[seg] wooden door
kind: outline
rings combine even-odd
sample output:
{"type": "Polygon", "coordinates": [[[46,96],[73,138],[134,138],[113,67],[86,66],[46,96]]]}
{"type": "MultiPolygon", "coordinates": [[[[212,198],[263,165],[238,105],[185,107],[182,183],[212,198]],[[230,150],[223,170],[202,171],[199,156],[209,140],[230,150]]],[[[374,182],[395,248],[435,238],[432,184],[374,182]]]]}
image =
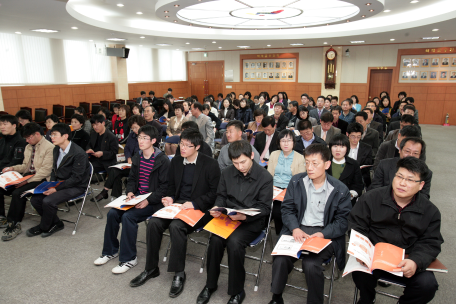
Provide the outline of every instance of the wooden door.
{"type": "Polygon", "coordinates": [[[210,62],[207,62],[206,71],[207,69],[208,91],[207,89],[208,95],[211,94],[215,97],[216,100],[218,92],[219,93],[223,93],[224,71],[224,62],[220,61],[214,61],[210,62]]]}
{"type": "Polygon", "coordinates": [[[205,95],[204,92],[204,87],[205,81],[207,78],[206,68],[206,64],[203,62],[191,62],[193,63],[189,63],[189,79],[191,83],[191,95],[196,95],[201,102],[205,95]]]}
{"type": "Polygon", "coordinates": [[[191,94],[197,96],[199,101],[202,102],[205,97],[210,94],[214,95],[216,97],[218,93],[223,93],[224,71],[224,61],[207,61],[205,62],[189,62],[189,80],[191,84],[191,94]]]}
{"type": "Polygon", "coordinates": [[[388,69],[384,70],[371,70],[370,78],[369,91],[369,100],[371,100],[375,97],[380,97],[380,93],[383,91],[388,91],[386,92],[391,93],[392,74],[393,70],[391,69],[388,69]]]}

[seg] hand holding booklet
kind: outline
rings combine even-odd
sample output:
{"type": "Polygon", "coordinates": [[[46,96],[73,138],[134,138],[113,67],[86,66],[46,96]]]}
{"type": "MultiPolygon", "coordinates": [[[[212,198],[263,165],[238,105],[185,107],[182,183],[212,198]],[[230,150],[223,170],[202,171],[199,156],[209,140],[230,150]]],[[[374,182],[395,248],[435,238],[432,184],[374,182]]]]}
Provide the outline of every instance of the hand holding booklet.
{"type": "Polygon", "coordinates": [[[208,231],[217,235],[225,239],[227,239],[233,232],[236,228],[238,228],[241,223],[240,221],[232,220],[228,215],[222,214],[218,217],[212,219],[204,228],[204,230],[208,231]]]}
{"type": "Polygon", "coordinates": [[[354,271],[360,271],[371,274],[373,270],[378,269],[386,271],[397,276],[403,277],[402,269],[398,265],[404,258],[405,254],[405,250],[401,248],[391,244],[379,242],[374,246],[368,238],[355,230],[351,231],[349,246],[347,251],[349,255],[349,258],[344,270],[342,277],[354,271]],[[357,259],[363,262],[365,265],[361,264],[357,259]]]}
{"type": "Polygon", "coordinates": [[[55,188],[62,183],[64,182],[62,181],[54,181],[52,182],[44,182],[39,185],[35,188],[24,192],[21,196],[22,197],[23,197],[29,194],[41,194],[52,188],[55,188]]]}
{"type": "Polygon", "coordinates": [[[127,163],[119,163],[121,164],[117,164],[109,167],[110,168],[116,168],[122,170],[131,168],[131,164],[127,163]]]}
{"type": "Polygon", "coordinates": [[[147,193],[147,194],[136,196],[131,199],[127,201],[127,196],[123,195],[119,197],[105,206],[104,205],[105,208],[109,207],[114,208],[125,211],[130,209],[141,202],[149,197],[152,193],[147,193]]]}
{"type": "Polygon", "coordinates": [[[204,215],[203,211],[192,209],[181,209],[182,204],[172,204],[161,209],[152,215],[152,217],[155,217],[167,219],[179,219],[183,221],[193,227],[204,215]]]}
{"type": "Polygon", "coordinates": [[[9,171],[0,175],[0,187],[6,190],[7,188],[21,183],[29,179],[35,175],[29,175],[24,177],[19,173],[15,171],[9,171]]]}
{"type": "Polygon", "coordinates": [[[246,209],[234,209],[222,207],[211,208],[212,211],[216,211],[220,212],[225,213],[228,215],[236,215],[237,213],[241,213],[249,216],[253,216],[257,215],[261,213],[259,209],[254,208],[246,209]]]}
{"type": "Polygon", "coordinates": [[[284,255],[299,258],[303,250],[318,254],[332,242],[331,240],[317,237],[309,238],[305,239],[303,243],[296,241],[293,236],[289,235],[282,235],[278,241],[276,245],[271,254],[272,255],[284,255]]]}

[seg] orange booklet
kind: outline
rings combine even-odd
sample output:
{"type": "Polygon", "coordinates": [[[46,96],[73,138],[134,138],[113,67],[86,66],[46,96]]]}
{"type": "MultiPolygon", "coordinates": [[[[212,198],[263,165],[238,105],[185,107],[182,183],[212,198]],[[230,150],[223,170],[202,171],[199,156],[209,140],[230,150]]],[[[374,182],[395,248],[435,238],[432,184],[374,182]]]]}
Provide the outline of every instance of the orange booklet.
{"type": "Polygon", "coordinates": [[[181,204],[172,204],[172,205],[162,208],[151,216],[156,217],[167,219],[179,219],[183,221],[193,227],[194,227],[197,222],[204,216],[204,213],[199,210],[192,209],[188,209],[182,210],[180,208],[181,204]]]}
{"type": "Polygon", "coordinates": [[[204,228],[204,230],[208,231],[217,235],[225,239],[227,239],[231,234],[241,223],[240,221],[231,220],[229,216],[222,214],[217,218],[213,218],[204,228]]]}
{"type": "Polygon", "coordinates": [[[273,200],[275,200],[283,202],[286,192],[287,189],[283,189],[283,190],[274,186],[273,189],[273,200]]]}
{"type": "Polygon", "coordinates": [[[305,239],[304,243],[296,242],[293,236],[289,235],[282,235],[278,241],[276,245],[271,254],[272,255],[285,255],[294,257],[299,258],[303,250],[311,252],[318,254],[332,242],[331,240],[317,237],[305,239]]]}
{"type": "Polygon", "coordinates": [[[372,274],[373,270],[378,269],[383,270],[398,276],[403,276],[402,269],[397,265],[405,258],[405,249],[403,249],[394,245],[380,242],[374,246],[367,237],[354,230],[351,231],[349,246],[347,251],[349,255],[349,259],[344,270],[343,276],[354,271],[360,271],[372,274]],[[365,265],[358,262],[357,259],[361,260],[365,265]]]}
{"type": "Polygon", "coordinates": [[[4,173],[0,175],[0,187],[6,190],[8,187],[19,184],[33,177],[35,175],[29,175],[24,177],[19,173],[15,171],[10,171],[4,173]]]}

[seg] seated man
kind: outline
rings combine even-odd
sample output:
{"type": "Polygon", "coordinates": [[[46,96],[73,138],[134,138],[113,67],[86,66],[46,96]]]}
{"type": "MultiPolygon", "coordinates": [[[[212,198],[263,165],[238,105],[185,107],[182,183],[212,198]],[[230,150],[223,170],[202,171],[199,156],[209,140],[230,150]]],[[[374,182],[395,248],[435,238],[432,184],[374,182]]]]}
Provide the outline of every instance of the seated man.
{"type": "Polygon", "coordinates": [[[390,131],[387,136],[385,140],[385,141],[396,140],[401,129],[405,126],[411,126],[411,125],[419,127],[416,121],[413,117],[414,116],[406,114],[401,116],[400,124],[400,128],[395,130],[390,131]]]}
{"type": "Polygon", "coordinates": [[[255,140],[254,144],[254,148],[260,153],[261,153],[260,158],[261,161],[268,160],[271,153],[279,149],[279,145],[277,140],[279,133],[276,129],[276,124],[273,116],[268,116],[262,119],[261,125],[263,128],[263,132],[258,133],[255,140]]]}
{"type": "Polygon", "coordinates": [[[318,98],[317,96],[316,108],[311,110],[309,108],[309,116],[314,118],[316,119],[318,124],[320,124],[320,121],[321,115],[327,112],[329,112],[328,110],[324,108],[325,97],[323,96],[319,96],[318,98]]]}
{"type": "MultiPolygon", "coordinates": [[[[213,157],[213,153],[211,148],[207,143],[203,141],[199,150],[201,153],[206,155],[210,157],[213,157]]],[[[186,130],[187,129],[192,128],[199,131],[198,126],[195,121],[187,121],[182,124],[182,131],[186,130]]],[[[176,151],[175,156],[180,156],[180,145],[178,145],[176,151]]]]}
{"type": "Polygon", "coordinates": [[[119,255],[119,264],[111,270],[115,274],[119,274],[124,273],[137,264],[136,239],[137,239],[138,223],[144,221],[162,207],[161,200],[166,193],[168,185],[168,175],[170,164],[168,157],[159,149],[153,146],[158,136],[157,131],[153,126],[145,125],[138,130],[138,139],[140,151],[133,156],[126,192],[128,200],[135,196],[146,194],[152,192],[150,196],[132,208],[125,211],[113,208],[108,213],[104,236],[104,242],[102,254],[99,258],[94,261],[95,265],[100,266],[119,255]],[[122,222],[122,229],[120,243],[117,237],[122,222]]]}
{"type": "Polygon", "coordinates": [[[164,231],[169,228],[171,244],[168,272],[174,272],[174,277],[170,289],[169,296],[173,298],[178,296],[182,293],[186,279],[185,268],[185,263],[187,247],[187,236],[197,228],[204,226],[211,218],[207,211],[213,206],[220,177],[220,170],[216,160],[199,152],[203,139],[201,133],[191,128],[182,132],[180,140],[181,156],[176,156],[172,159],[169,171],[169,185],[165,196],[161,201],[164,207],[176,203],[182,204],[182,209],[195,209],[207,214],[193,227],[178,219],[165,219],[154,217],[150,219],[147,229],[147,253],[145,270],[130,282],[130,287],[136,287],[142,285],[151,278],[157,277],[160,273],[158,265],[160,247],[164,231]]]}
{"type": "Polygon", "coordinates": [[[328,112],[327,113],[323,113],[320,118],[320,124],[314,128],[314,133],[323,140],[327,143],[329,143],[334,135],[342,133],[341,132],[341,130],[337,128],[332,125],[334,118],[332,113],[328,112]]]}
{"type": "Polygon", "coordinates": [[[0,208],[4,211],[4,194],[12,195],[10,206],[7,218],[0,217],[0,227],[8,226],[2,237],[3,242],[13,239],[22,232],[20,223],[24,216],[27,199],[26,197],[21,197],[22,193],[28,190],[33,189],[50,177],[52,168],[54,145],[48,141],[40,133],[40,129],[38,124],[33,122],[25,125],[22,130],[22,134],[28,143],[24,153],[25,156],[22,164],[4,168],[1,172],[16,171],[25,176],[34,174],[34,176],[27,180],[7,190],[0,188],[0,208]]]}
{"type": "MultiPolygon", "coordinates": [[[[348,156],[358,162],[360,166],[371,165],[373,164],[372,150],[371,146],[360,141],[363,133],[363,126],[357,122],[349,124],[347,129],[347,133],[346,133],[349,138],[350,144],[350,150],[348,156]]],[[[370,175],[371,167],[366,167],[361,169],[365,186],[369,187],[371,183],[371,179],[370,175]]]]}
{"type": "MultiPolygon", "coordinates": [[[[416,137],[409,137],[403,139],[400,144],[399,149],[399,157],[381,160],[378,166],[375,171],[372,183],[368,189],[371,190],[389,185],[392,181],[395,175],[397,163],[400,159],[410,156],[423,160],[425,154],[426,146],[425,142],[421,139],[416,137]]],[[[424,180],[425,182],[424,186],[420,190],[423,195],[428,199],[430,198],[430,191],[432,175],[432,171],[430,169],[424,180]]]]}
{"type": "Polygon", "coordinates": [[[210,118],[202,113],[203,109],[203,105],[197,102],[196,102],[191,105],[191,111],[192,115],[189,120],[196,122],[198,126],[199,130],[199,131],[203,136],[204,141],[208,144],[211,148],[214,147],[214,135],[215,137],[214,129],[212,126],[212,122],[210,118]]]}
{"type": "Polygon", "coordinates": [[[340,106],[337,105],[333,107],[331,111],[334,119],[333,120],[333,124],[332,122],[333,127],[340,129],[342,134],[346,134],[348,123],[343,120],[339,119],[340,115],[341,115],[342,109],[340,106]]]}
{"type": "Polygon", "coordinates": [[[438,288],[438,285],[433,272],[425,270],[440,252],[443,239],[440,232],[441,220],[441,215],[437,207],[429,201],[427,197],[420,191],[425,186],[427,175],[430,171],[424,161],[411,157],[407,157],[397,161],[397,166],[394,170],[394,177],[388,185],[365,193],[353,208],[349,216],[349,229],[353,229],[369,238],[374,245],[380,242],[385,242],[403,248],[408,257],[399,263],[398,267],[402,269],[404,277],[400,277],[381,270],[374,270],[372,275],[357,270],[352,273],[353,280],[360,293],[359,304],[373,303],[376,295],[375,288],[379,277],[388,278],[405,284],[404,294],[399,298],[399,303],[409,303],[420,304],[429,303],[433,298],[438,288]]]}
{"type": "MultiPolygon", "coordinates": [[[[409,115],[414,116],[415,114],[415,106],[410,104],[411,105],[405,105],[401,110],[402,114],[401,115],[391,119],[389,129],[391,131],[393,131],[400,128],[400,124],[401,118],[403,115],[409,115]]],[[[418,125],[418,123],[416,120],[416,124],[418,125]]],[[[403,105],[402,103],[401,106],[403,105]]]]}
{"type": "MultiPolygon", "coordinates": [[[[379,149],[375,158],[374,163],[373,170],[375,171],[378,165],[381,160],[390,158],[399,157],[399,150],[400,144],[403,139],[407,137],[416,137],[420,138],[421,134],[420,130],[415,126],[406,126],[401,130],[399,135],[396,140],[386,141],[380,145],[379,149]]],[[[423,159],[425,162],[425,155],[423,155],[423,159]]]]}
{"type": "MultiPolygon", "coordinates": [[[[241,304],[245,298],[244,284],[245,278],[244,262],[245,258],[245,249],[259,234],[266,226],[270,214],[273,195],[273,177],[258,164],[253,159],[252,147],[248,141],[242,140],[231,143],[228,152],[233,165],[228,167],[223,171],[217,191],[217,199],[214,207],[225,207],[234,209],[255,208],[260,209],[260,214],[253,216],[247,216],[243,214],[230,215],[231,219],[243,223],[226,239],[213,234],[210,241],[207,258],[207,276],[206,285],[197,298],[197,304],[208,303],[212,293],[217,290],[220,271],[220,265],[226,247],[228,255],[229,274],[228,279],[228,293],[231,297],[228,304],[241,304]]],[[[222,213],[215,211],[209,211],[213,217],[219,217],[222,213]]]]}
{"type": "Polygon", "coordinates": [[[216,109],[212,107],[208,104],[206,102],[203,106],[203,114],[207,116],[211,119],[212,122],[215,122],[215,128],[218,130],[220,128],[221,120],[210,110],[212,109],[216,109]]]}
{"type": "Polygon", "coordinates": [[[57,187],[49,189],[42,194],[32,195],[31,204],[41,216],[41,220],[40,224],[27,230],[27,236],[31,237],[39,235],[43,237],[47,237],[58,231],[64,229],[64,225],[57,215],[57,208],[59,204],[79,196],[85,192],[90,178],[90,165],[84,150],[69,140],[69,136],[71,136],[71,130],[69,126],[63,123],[57,123],[51,130],[51,138],[55,147],[53,151],[53,164],[50,181],[63,181],[57,187]]]}
{"type": "Polygon", "coordinates": [[[341,104],[342,112],[339,118],[340,119],[348,123],[349,124],[353,122],[355,122],[355,114],[352,112],[351,111],[353,104],[353,100],[350,98],[349,98],[341,102],[341,104]]]}
{"type": "Polygon", "coordinates": [[[87,145],[86,152],[89,156],[90,161],[93,166],[94,173],[97,173],[101,171],[108,171],[109,166],[113,165],[117,162],[116,157],[118,150],[118,141],[116,136],[111,132],[106,132],[107,130],[105,126],[105,119],[103,115],[98,114],[91,117],[90,121],[91,121],[94,132],[91,132],[89,144],[87,145]]]}
{"type": "MultiPolygon", "coordinates": [[[[18,120],[15,116],[7,114],[0,116],[0,130],[2,137],[0,140],[0,171],[7,167],[16,165],[21,164],[24,158],[24,150],[27,144],[26,140],[22,137],[19,131],[19,124],[18,120]]],[[[0,210],[0,215],[4,215],[4,211],[2,214],[0,210]]]]}
{"type": "Polygon", "coordinates": [[[289,118],[283,113],[285,109],[285,108],[284,104],[280,103],[275,103],[274,106],[274,115],[272,115],[275,121],[277,133],[287,128],[289,120],[289,118]]]}
{"type": "Polygon", "coordinates": [[[297,130],[299,131],[300,135],[295,138],[296,144],[295,142],[294,150],[299,153],[303,155],[304,155],[304,150],[313,143],[317,143],[326,144],[326,142],[321,138],[314,133],[313,134],[312,126],[311,122],[308,120],[300,120],[298,123],[297,130]]]}
{"type": "MultiPolygon", "coordinates": [[[[383,124],[373,120],[374,110],[370,109],[372,108],[365,108],[362,110],[368,114],[367,128],[368,127],[375,130],[379,133],[379,143],[382,143],[383,141],[383,124]]],[[[379,117],[381,116],[376,116],[379,117]]]]}
{"type": "MultiPolygon", "coordinates": [[[[28,123],[32,122],[33,121],[31,113],[27,110],[21,109],[23,110],[19,110],[15,115],[17,118],[19,122],[18,129],[17,127],[18,131],[20,129],[28,123]]],[[[40,133],[41,135],[45,135],[43,128],[40,125],[40,133]]]]}
{"type": "MultiPolygon", "coordinates": [[[[226,129],[225,133],[228,141],[228,144],[223,147],[220,152],[218,159],[218,163],[221,171],[222,171],[233,163],[229,157],[228,151],[230,144],[236,141],[242,140],[242,137],[244,125],[241,121],[237,120],[233,120],[228,123],[226,129]]],[[[254,154],[254,160],[259,164],[260,156],[257,150],[252,146],[252,150],[254,154]]]]}
{"type": "MultiPolygon", "coordinates": [[[[302,256],[302,267],[308,287],[307,303],[324,303],[324,277],[322,263],[330,258],[334,252],[340,270],[345,266],[345,233],[347,229],[347,218],[351,209],[351,196],[348,188],[340,181],[325,172],[331,165],[329,148],[323,144],[312,144],[304,151],[307,173],[301,173],[293,176],[289,184],[281,209],[283,222],[282,235],[292,235],[297,242],[303,242],[305,238],[319,237],[333,240],[330,244],[318,254],[311,253],[302,256]]],[[[287,282],[288,275],[293,269],[293,265],[296,259],[288,256],[274,256],[273,262],[271,292],[274,294],[270,304],[283,304],[282,294],[287,282]]]]}
{"type": "Polygon", "coordinates": [[[367,126],[368,122],[368,114],[362,111],[358,112],[355,116],[355,121],[363,126],[363,133],[361,138],[361,142],[363,142],[371,146],[372,148],[373,156],[374,158],[377,153],[377,152],[379,145],[379,138],[378,131],[372,129],[367,126]]]}
{"type": "Polygon", "coordinates": [[[287,126],[290,130],[294,130],[296,126],[297,121],[299,120],[298,107],[299,106],[297,102],[298,101],[290,101],[288,104],[288,112],[284,115],[288,118],[288,122],[287,126]]]}
{"type": "Polygon", "coordinates": [[[147,126],[148,125],[150,125],[156,128],[158,132],[158,136],[157,140],[154,145],[155,147],[159,147],[162,139],[162,133],[163,127],[158,121],[154,120],[154,118],[156,111],[154,107],[148,105],[144,107],[143,117],[145,118],[147,126]]]}
{"type": "Polygon", "coordinates": [[[401,101],[400,102],[399,107],[396,113],[392,113],[390,121],[390,123],[396,121],[400,121],[400,117],[404,114],[404,107],[409,104],[408,103],[405,99],[401,101]]]}

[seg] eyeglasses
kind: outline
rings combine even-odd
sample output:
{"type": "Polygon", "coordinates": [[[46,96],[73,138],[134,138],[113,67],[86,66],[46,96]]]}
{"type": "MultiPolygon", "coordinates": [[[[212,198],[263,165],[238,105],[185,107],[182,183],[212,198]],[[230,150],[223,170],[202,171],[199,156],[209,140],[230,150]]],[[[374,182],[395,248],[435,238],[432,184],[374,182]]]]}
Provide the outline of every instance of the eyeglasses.
{"type": "Polygon", "coordinates": [[[317,168],[321,163],[322,162],[318,163],[313,162],[315,163],[306,162],[305,165],[307,168],[314,167],[312,168],[317,168]]]}
{"type": "Polygon", "coordinates": [[[410,185],[412,185],[414,183],[419,183],[422,181],[420,180],[414,180],[406,178],[398,174],[395,174],[395,178],[396,176],[401,182],[405,180],[406,183],[410,185]]]}
{"type": "Polygon", "coordinates": [[[62,136],[59,134],[52,134],[51,133],[50,138],[56,138],[62,136]]]}
{"type": "Polygon", "coordinates": [[[294,141],[291,139],[282,139],[281,138],[280,143],[289,143],[294,141]]]}
{"type": "Polygon", "coordinates": [[[32,140],[30,139],[36,134],[33,134],[28,137],[24,139],[26,139],[26,141],[32,140]]]}
{"type": "Polygon", "coordinates": [[[194,147],[194,145],[186,145],[181,142],[179,144],[181,148],[182,149],[183,148],[187,148],[185,149],[189,148],[189,149],[194,147]]]}
{"type": "Polygon", "coordinates": [[[350,135],[349,137],[350,139],[359,140],[361,139],[361,136],[350,135]]]}
{"type": "Polygon", "coordinates": [[[303,131],[305,132],[300,131],[301,134],[306,135],[312,135],[313,132],[311,131],[303,131]]]}
{"type": "Polygon", "coordinates": [[[138,140],[142,140],[147,141],[151,140],[150,137],[139,136],[138,139],[138,140]]]}

